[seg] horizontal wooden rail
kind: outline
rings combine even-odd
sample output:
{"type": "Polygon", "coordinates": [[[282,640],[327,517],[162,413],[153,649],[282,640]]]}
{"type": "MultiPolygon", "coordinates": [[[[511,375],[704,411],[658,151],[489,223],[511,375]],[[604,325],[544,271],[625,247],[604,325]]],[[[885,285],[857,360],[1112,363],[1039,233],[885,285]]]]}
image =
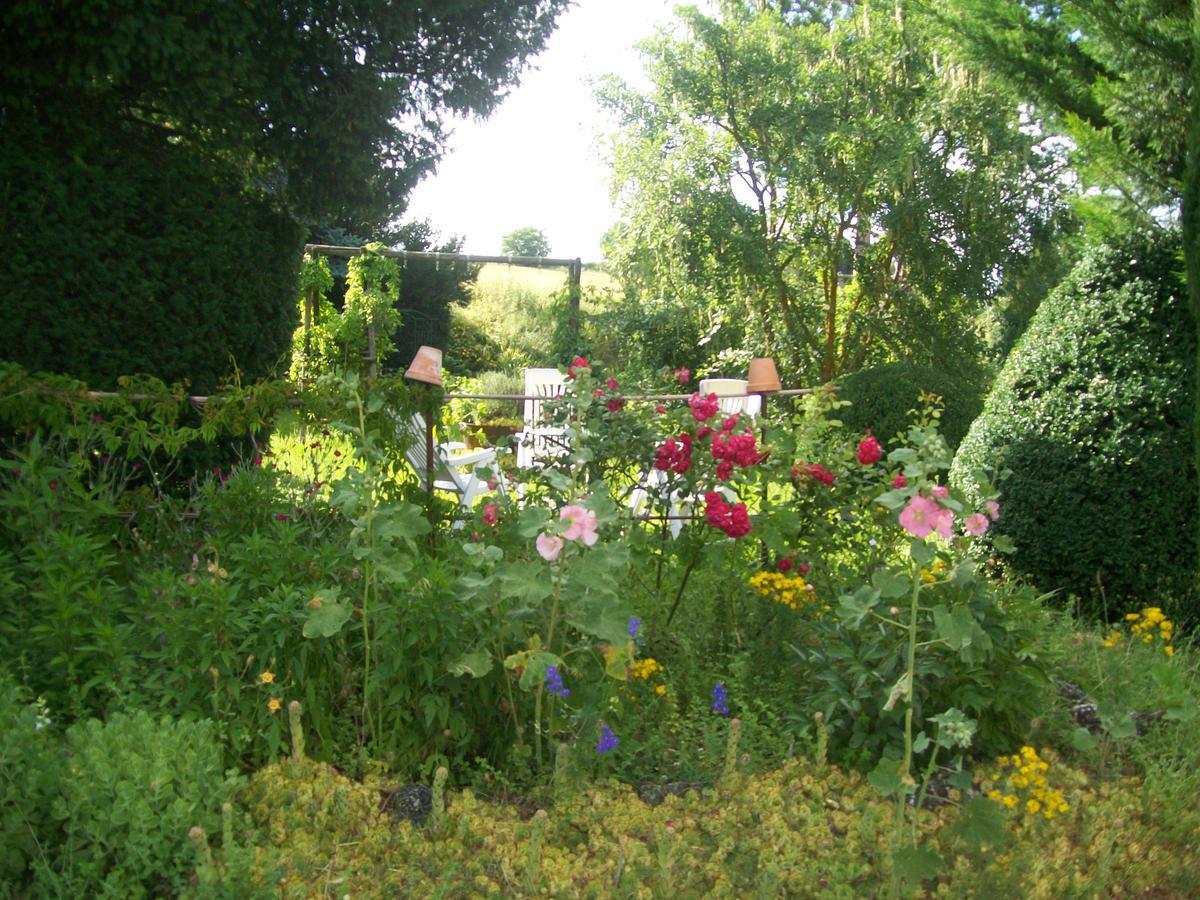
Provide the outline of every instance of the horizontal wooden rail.
{"type": "MultiPolygon", "coordinates": [[[[475,264],[493,263],[544,268],[571,268],[581,264],[578,258],[571,259],[508,255],[483,255],[448,252],[381,249],[377,251],[380,255],[402,259],[418,259],[475,264]]],[[[317,255],[350,258],[360,255],[364,252],[363,248],[318,244],[306,244],[305,251],[317,255]]]]}

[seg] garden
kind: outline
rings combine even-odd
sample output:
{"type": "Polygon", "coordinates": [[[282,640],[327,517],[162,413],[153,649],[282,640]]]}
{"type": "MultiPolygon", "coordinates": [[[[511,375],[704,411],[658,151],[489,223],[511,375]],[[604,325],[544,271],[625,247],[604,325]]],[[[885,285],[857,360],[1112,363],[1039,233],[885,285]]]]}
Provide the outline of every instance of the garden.
{"type": "Polygon", "coordinates": [[[448,150],[450,119],[488,116],[550,39],[567,0],[166,6],[81,0],[71,17],[44,3],[0,10],[7,59],[0,82],[0,280],[8,289],[0,338],[0,898],[513,897],[1200,897],[1200,549],[1197,337],[1200,332],[1200,39],[1190,8],[1155,0],[722,2],[717,11],[686,7],[640,47],[643,80],[601,79],[594,98],[613,120],[605,145],[616,221],[600,242],[603,263],[551,257],[545,233],[520,226],[487,258],[408,215],[410,193],[448,150]]]}

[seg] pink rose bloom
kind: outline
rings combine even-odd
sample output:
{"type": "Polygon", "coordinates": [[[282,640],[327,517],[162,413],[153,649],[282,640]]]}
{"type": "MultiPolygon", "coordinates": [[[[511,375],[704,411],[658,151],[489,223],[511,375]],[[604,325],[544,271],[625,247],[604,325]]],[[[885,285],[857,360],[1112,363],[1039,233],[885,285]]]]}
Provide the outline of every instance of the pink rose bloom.
{"type": "Polygon", "coordinates": [[[890,486],[894,489],[904,488],[907,483],[904,474],[897,474],[893,479],[890,486]]]}
{"type": "Polygon", "coordinates": [[[586,369],[590,368],[589,364],[587,359],[581,356],[576,356],[567,368],[567,379],[575,379],[578,369],[586,369]]]}
{"type": "Polygon", "coordinates": [[[971,535],[977,537],[983,535],[988,529],[990,523],[988,517],[980,513],[974,513],[966,517],[964,525],[966,532],[971,535]]]}
{"type": "Polygon", "coordinates": [[[999,519],[1000,508],[998,502],[994,500],[987,500],[983,505],[988,516],[993,522],[999,519]]]}
{"type": "Polygon", "coordinates": [[[947,496],[949,492],[947,487],[938,484],[931,489],[931,496],[938,498],[943,498],[947,496]]]}
{"type": "Polygon", "coordinates": [[[589,547],[595,544],[598,538],[596,531],[596,517],[594,512],[577,505],[567,505],[560,511],[560,520],[571,522],[562,538],[572,541],[579,540],[589,547]]]}
{"type": "Polygon", "coordinates": [[[953,512],[947,509],[939,509],[934,524],[934,531],[942,538],[948,540],[952,537],[952,530],[954,518],[953,512]]]}
{"type": "Polygon", "coordinates": [[[605,384],[610,391],[617,391],[619,387],[617,380],[611,377],[607,377],[605,384]]]}
{"type": "Polygon", "coordinates": [[[538,553],[547,561],[553,561],[557,559],[561,552],[564,546],[564,541],[561,537],[545,533],[538,535],[535,542],[538,553]]]}
{"type": "Polygon", "coordinates": [[[674,376],[681,385],[686,384],[690,379],[690,370],[685,367],[681,367],[674,371],[674,376]]]}
{"type": "Polygon", "coordinates": [[[666,412],[666,408],[665,404],[659,403],[656,407],[656,412],[661,414],[666,412]]]}
{"type": "Polygon", "coordinates": [[[706,396],[702,396],[698,391],[691,395],[688,401],[694,420],[698,422],[703,422],[719,413],[719,401],[715,393],[710,393],[706,396]]]}
{"type": "Polygon", "coordinates": [[[882,456],[882,449],[876,438],[869,433],[863,440],[859,442],[856,453],[856,457],[860,464],[867,466],[875,464],[882,456]]]}
{"type": "Polygon", "coordinates": [[[915,537],[922,538],[927,536],[933,531],[941,510],[939,506],[928,498],[919,495],[911,498],[909,502],[901,512],[899,516],[899,522],[903,528],[915,537]]]}
{"type": "Polygon", "coordinates": [[[482,522],[487,525],[494,526],[498,520],[498,506],[494,503],[487,503],[483,508],[482,517],[482,522]]]}

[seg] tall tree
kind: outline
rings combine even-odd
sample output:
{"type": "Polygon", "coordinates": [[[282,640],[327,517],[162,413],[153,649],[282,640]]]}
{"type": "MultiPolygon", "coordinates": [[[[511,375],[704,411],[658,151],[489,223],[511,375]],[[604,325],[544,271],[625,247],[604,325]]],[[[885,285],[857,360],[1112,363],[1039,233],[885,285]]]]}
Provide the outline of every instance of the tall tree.
{"type": "Polygon", "coordinates": [[[103,386],[132,371],[190,381],[206,393],[236,365],[244,378],[262,377],[278,365],[296,325],[295,282],[305,228],[336,224],[360,234],[375,234],[403,210],[409,189],[435,166],[446,137],[442,122],[449,113],[487,114],[516,77],[525,59],[541,48],[567,0],[277,0],[253,3],[204,0],[181,4],[160,0],[23,0],[0,4],[0,233],[6,238],[0,280],[14,288],[0,339],[0,356],[33,368],[68,372],[103,386]]]}
{"type": "Polygon", "coordinates": [[[608,244],[624,274],[650,295],[710,308],[714,319],[743,324],[745,344],[777,356],[795,376],[825,380],[875,361],[897,358],[944,364],[971,341],[969,318],[978,304],[1002,290],[1005,273],[1039,240],[1058,208],[1057,159],[1022,128],[1013,98],[995,85],[945,61],[928,17],[900,0],[812,4],[760,1],[723,3],[719,20],[687,8],[679,13],[685,36],[662,34],[644,46],[652,89],[644,95],[610,81],[601,96],[620,118],[613,154],[615,193],[625,216],[608,244]]]}
{"type": "Polygon", "coordinates": [[[531,226],[527,226],[516,229],[504,236],[501,246],[501,253],[507,255],[542,257],[548,256],[550,251],[549,241],[543,231],[531,226]]]}

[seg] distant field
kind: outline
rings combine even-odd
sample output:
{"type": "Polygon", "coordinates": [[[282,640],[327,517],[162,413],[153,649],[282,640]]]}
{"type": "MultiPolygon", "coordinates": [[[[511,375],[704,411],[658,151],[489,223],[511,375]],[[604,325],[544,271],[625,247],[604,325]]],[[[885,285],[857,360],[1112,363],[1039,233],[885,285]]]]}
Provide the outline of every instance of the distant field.
{"type": "MultiPolygon", "coordinates": [[[[482,266],[476,284],[479,291],[506,291],[514,288],[532,292],[544,297],[567,285],[567,272],[565,268],[545,269],[489,263],[482,266]]],[[[601,290],[618,290],[618,284],[612,277],[602,271],[585,268],[582,273],[581,283],[584,288],[591,287],[601,290]]]]}

